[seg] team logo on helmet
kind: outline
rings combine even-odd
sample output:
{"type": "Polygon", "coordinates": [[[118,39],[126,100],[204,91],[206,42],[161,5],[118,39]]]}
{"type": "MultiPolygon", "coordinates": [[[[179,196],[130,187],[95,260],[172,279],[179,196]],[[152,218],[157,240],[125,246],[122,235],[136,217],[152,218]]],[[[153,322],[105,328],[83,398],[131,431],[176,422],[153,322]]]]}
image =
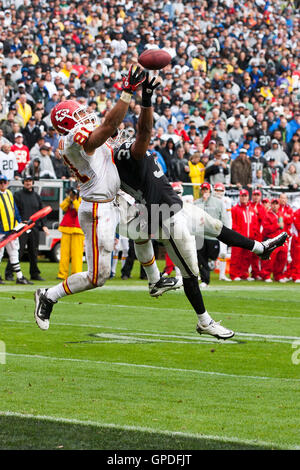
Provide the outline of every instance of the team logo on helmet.
{"type": "Polygon", "coordinates": [[[60,122],[64,120],[63,119],[69,115],[69,111],[66,109],[62,109],[58,110],[55,114],[55,119],[60,122]]]}

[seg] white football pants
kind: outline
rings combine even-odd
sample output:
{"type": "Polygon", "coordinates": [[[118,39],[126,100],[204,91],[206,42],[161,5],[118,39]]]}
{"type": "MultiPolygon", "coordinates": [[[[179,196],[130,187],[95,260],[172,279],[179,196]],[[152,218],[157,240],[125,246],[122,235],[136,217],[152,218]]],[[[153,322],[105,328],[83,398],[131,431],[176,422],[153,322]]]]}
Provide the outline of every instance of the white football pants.
{"type": "Polygon", "coordinates": [[[111,254],[114,248],[114,243],[116,230],[119,220],[119,210],[113,201],[106,203],[95,203],[82,201],[78,212],[79,222],[85,236],[85,252],[87,263],[88,271],[74,274],[69,277],[62,283],[52,288],[48,288],[47,295],[49,299],[55,301],[64,296],[103,286],[106,280],[110,277],[111,267],[111,254]]]}

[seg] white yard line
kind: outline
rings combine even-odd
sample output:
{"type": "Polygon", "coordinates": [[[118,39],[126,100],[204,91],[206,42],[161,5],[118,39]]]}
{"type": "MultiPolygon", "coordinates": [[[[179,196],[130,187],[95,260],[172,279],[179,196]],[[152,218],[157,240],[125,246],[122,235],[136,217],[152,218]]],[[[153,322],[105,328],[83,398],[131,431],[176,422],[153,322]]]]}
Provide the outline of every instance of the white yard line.
{"type": "MultiPolygon", "coordinates": [[[[152,310],[161,310],[174,312],[174,308],[162,307],[156,307],[140,305],[111,304],[106,304],[87,302],[82,302],[78,301],[73,302],[60,300],[58,304],[72,305],[76,306],[80,305],[90,307],[88,306],[106,309],[109,308],[116,308],[152,310]]],[[[252,314],[231,312],[226,312],[210,311],[211,314],[226,316],[232,316],[257,318],[293,320],[300,321],[300,316],[294,317],[289,317],[273,315],[256,314],[252,314]]],[[[15,302],[20,301],[18,302],[34,303],[34,299],[30,299],[22,297],[16,297],[13,301],[15,302]]],[[[182,312],[191,313],[193,309],[176,309],[177,312],[182,312]]],[[[12,301],[11,297],[0,296],[0,300],[2,299],[12,301]]]]}
{"type": "MultiPolygon", "coordinates": [[[[260,291],[265,292],[278,291],[282,291],[286,292],[288,290],[295,291],[298,286],[292,283],[288,284],[283,285],[285,286],[275,284],[274,286],[266,285],[257,285],[255,284],[247,286],[247,285],[229,285],[227,284],[223,286],[211,285],[206,289],[201,291],[206,293],[218,291],[230,292],[231,291],[251,291],[256,292],[260,291]]],[[[107,284],[102,287],[94,289],[88,292],[91,294],[99,293],[100,290],[113,291],[141,291],[150,292],[147,285],[134,284],[130,285],[109,285],[107,284]]],[[[33,286],[17,286],[2,285],[0,288],[0,293],[9,291],[15,293],[24,291],[29,292],[34,292],[38,288],[46,286],[37,284],[33,286]]],[[[169,291],[168,294],[177,294],[183,292],[182,288],[175,291],[169,291]]],[[[57,284],[53,283],[49,283],[48,287],[57,284]]]]}
{"type": "Polygon", "coordinates": [[[252,446],[290,450],[299,450],[300,448],[297,444],[289,444],[285,446],[280,443],[269,441],[243,439],[233,436],[206,435],[204,434],[175,431],[130,425],[125,425],[87,420],[72,419],[68,418],[53,416],[29,414],[0,410],[0,416],[21,418],[37,420],[45,420],[56,423],[64,423],[83,426],[93,426],[98,428],[115,429],[126,431],[135,431],[171,437],[177,437],[216,441],[227,443],[231,443],[248,446],[252,446]]]}
{"type": "Polygon", "coordinates": [[[142,369],[147,369],[163,371],[184,373],[190,374],[216,376],[226,378],[236,378],[239,380],[243,379],[250,380],[272,380],[284,382],[300,382],[300,379],[294,378],[271,377],[267,376],[252,376],[235,374],[231,374],[213,371],[209,371],[194,369],[187,369],[158,366],[146,364],[140,364],[120,362],[102,361],[95,361],[87,359],[83,359],[49,356],[39,355],[19,354],[6,352],[6,356],[19,358],[30,359],[53,361],[64,362],[62,361],[77,363],[88,364],[92,366],[97,365],[101,365],[111,367],[122,367],[142,369]]]}
{"type": "MultiPolygon", "coordinates": [[[[187,339],[191,341],[184,343],[200,344],[204,342],[210,342],[219,343],[220,341],[216,339],[204,336],[198,337],[196,334],[192,336],[188,336],[184,333],[178,333],[171,335],[167,332],[154,333],[152,330],[142,330],[135,328],[133,333],[131,328],[102,325],[80,323],[80,324],[53,321],[51,325],[75,328],[89,328],[90,330],[97,329],[108,329],[114,331],[124,331],[128,334],[134,335],[171,338],[178,338],[178,340],[187,339]]],[[[235,336],[233,341],[222,341],[221,344],[236,344],[235,338],[236,339],[240,338],[241,340],[254,341],[264,341],[274,343],[285,343],[290,344],[300,339],[300,337],[296,336],[278,335],[255,333],[235,332],[235,336]]],[[[34,325],[34,321],[9,319],[1,319],[1,323],[19,323],[27,325],[34,325]]],[[[178,343],[178,341],[165,341],[163,342],[171,342],[178,343]]],[[[160,343],[163,340],[159,340],[160,343]]]]}

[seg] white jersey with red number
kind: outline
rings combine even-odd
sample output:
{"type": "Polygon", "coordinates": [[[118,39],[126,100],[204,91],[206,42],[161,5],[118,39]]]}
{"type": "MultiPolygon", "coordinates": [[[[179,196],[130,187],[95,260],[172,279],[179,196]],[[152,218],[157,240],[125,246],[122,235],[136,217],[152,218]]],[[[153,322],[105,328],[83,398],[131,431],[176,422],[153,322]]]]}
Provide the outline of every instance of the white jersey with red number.
{"type": "Polygon", "coordinates": [[[69,134],[61,138],[59,148],[62,156],[65,162],[79,181],[80,185],[80,194],[82,198],[90,200],[94,202],[114,198],[120,187],[120,179],[113,157],[113,149],[106,143],[94,151],[93,155],[87,155],[83,148],[82,144],[76,142],[80,142],[81,132],[77,130],[77,132],[69,134]]]}
{"type": "Polygon", "coordinates": [[[18,166],[18,172],[21,174],[24,170],[27,165],[30,161],[29,149],[27,146],[14,144],[11,148],[11,151],[14,152],[18,166]]]}

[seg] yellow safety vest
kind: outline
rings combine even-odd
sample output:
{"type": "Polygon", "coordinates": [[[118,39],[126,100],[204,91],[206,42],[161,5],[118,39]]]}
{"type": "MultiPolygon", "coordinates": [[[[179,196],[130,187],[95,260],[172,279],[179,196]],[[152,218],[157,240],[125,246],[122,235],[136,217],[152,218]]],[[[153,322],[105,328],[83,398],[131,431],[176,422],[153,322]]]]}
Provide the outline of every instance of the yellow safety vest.
{"type": "Polygon", "coordinates": [[[0,192],[0,218],[1,222],[0,226],[4,232],[7,232],[14,229],[14,228],[17,223],[15,216],[14,200],[13,195],[9,189],[4,192],[0,192]]]}

